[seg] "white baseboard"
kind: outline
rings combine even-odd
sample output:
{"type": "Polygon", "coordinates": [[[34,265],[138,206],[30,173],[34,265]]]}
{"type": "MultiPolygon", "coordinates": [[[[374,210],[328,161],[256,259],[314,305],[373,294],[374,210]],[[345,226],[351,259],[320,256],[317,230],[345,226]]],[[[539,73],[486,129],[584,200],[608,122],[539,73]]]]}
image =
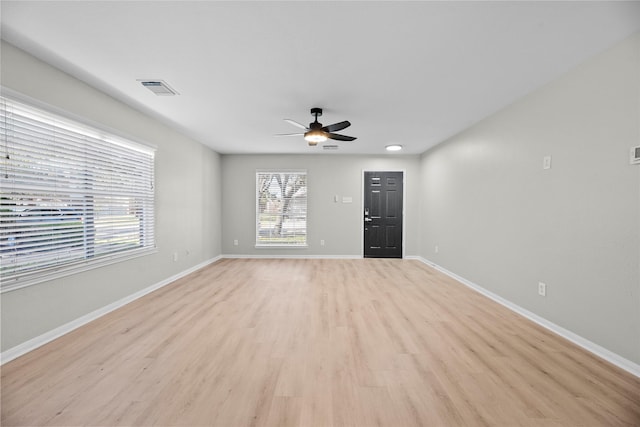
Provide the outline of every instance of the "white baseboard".
{"type": "Polygon", "coordinates": [[[558,335],[568,340],[614,365],[640,378],[640,365],[637,364],[609,350],[582,337],[543,318],[521,307],[450,271],[422,257],[412,257],[432,267],[485,296],[532,321],[558,335]]]}
{"type": "Polygon", "coordinates": [[[5,351],[0,354],[0,365],[15,359],[76,329],[123,306],[146,295],[171,283],[222,258],[221,255],[201,263],[170,277],[128,296],[87,314],[16,346],[5,351]]]}
{"type": "Polygon", "coordinates": [[[233,259],[363,259],[362,255],[289,255],[267,254],[223,254],[220,258],[233,259]]]}

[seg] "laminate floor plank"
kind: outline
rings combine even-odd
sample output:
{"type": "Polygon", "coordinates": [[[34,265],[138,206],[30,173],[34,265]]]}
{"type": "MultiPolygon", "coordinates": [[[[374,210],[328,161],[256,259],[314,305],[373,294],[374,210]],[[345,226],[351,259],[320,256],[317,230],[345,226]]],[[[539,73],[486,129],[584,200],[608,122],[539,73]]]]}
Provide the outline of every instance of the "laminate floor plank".
{"type": "Polygon", "coordinates": [[[640,426],[640,379],[617,368],[418,261],[385,259],[334,260],[322,259],[223,259],[133,302],[1,367],[1,425],[6,426],[381,426],[640,426]]]}

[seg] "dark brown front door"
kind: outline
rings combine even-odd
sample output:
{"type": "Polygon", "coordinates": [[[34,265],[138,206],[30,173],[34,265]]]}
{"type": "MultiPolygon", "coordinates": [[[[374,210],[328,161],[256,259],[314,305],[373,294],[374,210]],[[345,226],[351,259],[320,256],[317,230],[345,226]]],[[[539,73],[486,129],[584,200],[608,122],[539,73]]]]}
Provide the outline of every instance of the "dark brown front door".
{"type": "Polygon", "coordinates": [[[364,176],[364,257],[375,258],[402,258],[403,196],[403,172],[377,172],[365,171],[364,176]]]}

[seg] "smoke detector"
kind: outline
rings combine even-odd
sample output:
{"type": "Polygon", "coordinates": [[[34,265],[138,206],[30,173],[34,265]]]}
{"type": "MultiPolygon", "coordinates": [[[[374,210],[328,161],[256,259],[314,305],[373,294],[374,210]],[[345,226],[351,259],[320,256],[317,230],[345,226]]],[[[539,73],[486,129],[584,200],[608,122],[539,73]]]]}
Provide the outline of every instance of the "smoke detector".
{"type": "Polygon", "coordinates": [[[155,80],[149,79],[139,79],[138,81],[145,87],[158,96],[174,96],[179,93],[169,86],[165,81],[156,79],[155,80]]]}

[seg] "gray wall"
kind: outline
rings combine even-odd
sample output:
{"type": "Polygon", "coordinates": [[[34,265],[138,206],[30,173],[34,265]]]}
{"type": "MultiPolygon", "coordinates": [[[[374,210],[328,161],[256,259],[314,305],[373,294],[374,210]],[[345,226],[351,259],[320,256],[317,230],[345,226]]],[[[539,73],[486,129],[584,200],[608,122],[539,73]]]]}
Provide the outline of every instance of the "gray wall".
{"type": "Polygon", "coordinates": [[[169,128],[15,48],[3,42],[1,71],[3,86],[33,98],[96,122],[157,146],[156,159],[156,219],[157,253],[1,294],[2,351],[6,350],[102,307],[221,254],[220,241],[221,160],[218,154],[200,144],[177,133],[169,128]],[[178,252],[178,262],[173,262],[173,252],[178,252]]]}
{"type": "Polygon", "coordinates": [[[418,221],[419,193],[416,185],[419,175],[419,156],[344,156],[329,154],[306,155],[222,155],[223,184],[222,199],[223,203],[222,220],[224,225],[222,235],[222,252],[227,255],[245,255],[268,256],[282,255],[297,256],[362,256],[362,170],[405,170],[405,256],[415,256],[418,252],[418,221]],[[266,248],[255,248],[255,233],[256,229],[255,214],[255,173],[257,169],[279,169],[306,169],[308,185],[308,247],[292,249],[266,248]],[[342,203],[342,196],[352,197],[353,203],[342,203]],[[339,199],[338,203],[333,202],[336,194],[339,199]],[[233,240],[238,240],[238,246],[233,245],[233,240]],[[325,240],[325,246],[320,245],[320,240],[325,240]]]}
{"type": "Polygon", "coordinates": [[[342,156],[333,154],[269,156],[220,155],[7,44],[2,45],[2,85],[159,146],[156,163],[158,253],[151,255],[2,294],[2,351],[221,254],[238,255],[357,256],[361,254],[362,170],[406,170],[405,227],[405,256],[420,255],[495,293],[634,362],[640,364],[640,167],[628,164],[629,148],[640,143],[640,34],[632,38],[421,156],[342,156]],[[271,168],[308,169],[309,193],[309,247],[305,249],[255,249],[255,170],[271,168]],[[548,283],[547,298],[537,296],[537,281],[548,283]],[[353,197],[352,204],[333,203],[333,195],[353,197]],[[542,170],[542,158],[552,155],[552,169],[542,170]],[[179,261],[172,262],[173,252],[179,252],[179,261]]]}
{"type": "Polygon", "coordinates": [[[551,321],[636,363],[640,363],[640,165],[629,165],[629,148],[640,144],[640,34],[635,35],[620,45],[598,56],[544,87],[423,155],[421,162],[421,256],[551,321]],[[538,281],[547,283],[547,297],[537,296],[538,281]],[[543,170],[543,158],[552,155],[552,169],[543,170]]]}

